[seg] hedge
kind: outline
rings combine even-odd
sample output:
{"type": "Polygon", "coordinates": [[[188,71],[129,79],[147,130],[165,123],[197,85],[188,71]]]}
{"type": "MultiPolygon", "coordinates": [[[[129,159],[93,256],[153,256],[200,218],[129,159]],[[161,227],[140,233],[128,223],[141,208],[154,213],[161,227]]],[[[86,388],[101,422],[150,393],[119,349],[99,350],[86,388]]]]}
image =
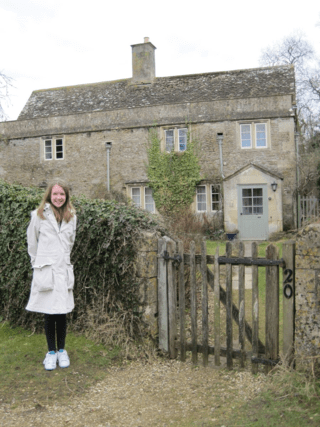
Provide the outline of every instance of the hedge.
{"type": "MultiPolygon", "coordinates": [[[[85,318],[88,311],[96,310],[97,313],[122,310],[137,315],[138,299],[138,283],[135,273],[134,261],[136,248],[134,243],[142,229],[155,229],[157,225],[153,216],[132,206],[121,204],[108,200],[92,200],[83,196],[71,198],[77,212],[77,232],[75,244],[71,256],[71,261],[74,265],[75,277],[74,295],[75,299],[75,309],[70,315],[71,325],[80,330],[85,324],[85,318]]],[[[26,230],[30,219],[30,214],[40,203],[43,192],[37,188],[27,188],[20,185],[12,185],[0,180],[0,318],[8,320],[12,325],[19,325],[37,330],[43,329],[43,315],[27,312],[25,309],[29,296],[32,274],[30,260],[27,250],[26,230]]]]}

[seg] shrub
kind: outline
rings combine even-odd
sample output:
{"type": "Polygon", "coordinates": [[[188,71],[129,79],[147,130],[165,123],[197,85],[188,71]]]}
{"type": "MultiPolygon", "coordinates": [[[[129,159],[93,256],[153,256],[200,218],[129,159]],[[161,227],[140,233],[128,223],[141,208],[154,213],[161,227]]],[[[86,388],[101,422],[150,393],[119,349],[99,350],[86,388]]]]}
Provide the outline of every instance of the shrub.
{"type": "MultiPolygon", "coordinates": [[[[138,317],[138,282],[136,278],[134,262],[136,238],[143,229],[154,229],[156,225],[154,218],[149,214],[134,207],[122,205],[110,200],[91,200],[83,196],[71,198],[77,211],[78,220],[76,241],[71,256],[75,272],[75,308],[70,316],[71,324],[76,331],[85,328],[87,312],[121,313],[121,311],[132,314],[128,318],[138,317]]],[[[32,328],[36,330],[43,327],[42,315],[25,311],[28,299],[32,277],[32,271],[27,250],[26,231],[30,218],[30,214],[39,204],[42,197],[42,191],[36,188],[26,188],[19,185],[13,185],[0,181],[0,308],[1,316],[12,324],[32,328]]]]}

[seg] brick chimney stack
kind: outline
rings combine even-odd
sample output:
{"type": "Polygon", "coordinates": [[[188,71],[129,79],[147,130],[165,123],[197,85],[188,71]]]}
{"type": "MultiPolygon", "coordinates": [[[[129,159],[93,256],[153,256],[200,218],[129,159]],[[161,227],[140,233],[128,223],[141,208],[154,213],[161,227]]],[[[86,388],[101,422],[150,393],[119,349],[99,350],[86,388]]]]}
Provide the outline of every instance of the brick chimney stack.
{"type": "Polygon", "coordinates": [[[132,79],[133,84],[145,84],[152,83],[155,78],[155,51],[156,47],[149,41],[149,37],[144,37],[144,43],[139,44],[131,45],[132,49],[132,73],[133,71],[132,79]]]}

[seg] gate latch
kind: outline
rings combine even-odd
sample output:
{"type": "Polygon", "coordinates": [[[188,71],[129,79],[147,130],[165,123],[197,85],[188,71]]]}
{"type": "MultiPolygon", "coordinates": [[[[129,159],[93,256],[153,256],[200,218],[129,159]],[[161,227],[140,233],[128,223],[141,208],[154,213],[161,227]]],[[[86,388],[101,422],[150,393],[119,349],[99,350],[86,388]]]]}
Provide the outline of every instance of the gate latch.
{"type": "Polygon", "coordinates": [[[163,257],[165,261],[172,260],[173,260],[174,263],[176,263],[180,264],[182,261],[182,257],[178,254],[177,254],[172,257],[170,257],[168,252],[165,250],[163,254],[163,257]]]}

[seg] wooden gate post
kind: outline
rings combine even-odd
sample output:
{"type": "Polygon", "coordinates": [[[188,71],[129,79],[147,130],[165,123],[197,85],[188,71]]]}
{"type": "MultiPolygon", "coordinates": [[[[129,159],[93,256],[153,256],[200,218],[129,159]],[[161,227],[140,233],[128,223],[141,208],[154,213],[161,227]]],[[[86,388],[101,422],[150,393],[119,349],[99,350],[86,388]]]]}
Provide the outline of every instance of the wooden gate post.
{"type": "Polygon", "coordinates": [[[294,335],[295,313],[295,241],[288,241],[283,243],[282,248],[283,253],[282,257],[285,263],[285,268],[283,272],[283,347],[283,353],[286,361],[290,364],[292,360],[294,345],[294,335]]]}
{"type": "Polygon", "coordinates": [[[175,269],[173,265],[173,257],[175,250],[175,242],[166,236],[162,239],[159,239],[158,244],[158,314],[159,336],[159,348],[165,351],[169,352],[169,357],[174,359],[177,355],[176,343],[177,333],[176,317],[177,303],[177,289],[175,277],[175,269]],[[164,257],[165,253],[169,258],[165,259],[164,257]]]}
{"type": "Polygon", "coordinates": [[[176,358],[177,356],[176,342],[177,338],[177,321],[176,317],[177,305],[177,286],[175,274],[176,273],[172,258],[175,252],[175,248],[176,244],[170,239],[167,244],[167,251],[170,258],[167,262],[167,275],[168,297],[168,304],[169,336],[169,358],[176,358]]]}
{"type": "Polygon", "coordinates": [[[163,257],[164,253],[167,249],[167,240],[169,239],[165,237],[158,240],[158,317],[159,339],[159,348],[164,351],[168,352],[169,348],[169,344],[168,315],[168,306],[167,283],[167,267],[165,259],[163,257]]]}
{"type": "MultiPolygon", "coordinates": [[[[266,332],[265,336],[266,344],[266,359],[277,360],[279,355],[279,266],[277,265],[266,267],[266,332]]],[[[270,244],[266,249],[266,258],[270,260],[278,260],[278,248],[274,245],[270,244]]],[[[271,366],[266,365],[266,374],[271,370],[271,366]]]]}

